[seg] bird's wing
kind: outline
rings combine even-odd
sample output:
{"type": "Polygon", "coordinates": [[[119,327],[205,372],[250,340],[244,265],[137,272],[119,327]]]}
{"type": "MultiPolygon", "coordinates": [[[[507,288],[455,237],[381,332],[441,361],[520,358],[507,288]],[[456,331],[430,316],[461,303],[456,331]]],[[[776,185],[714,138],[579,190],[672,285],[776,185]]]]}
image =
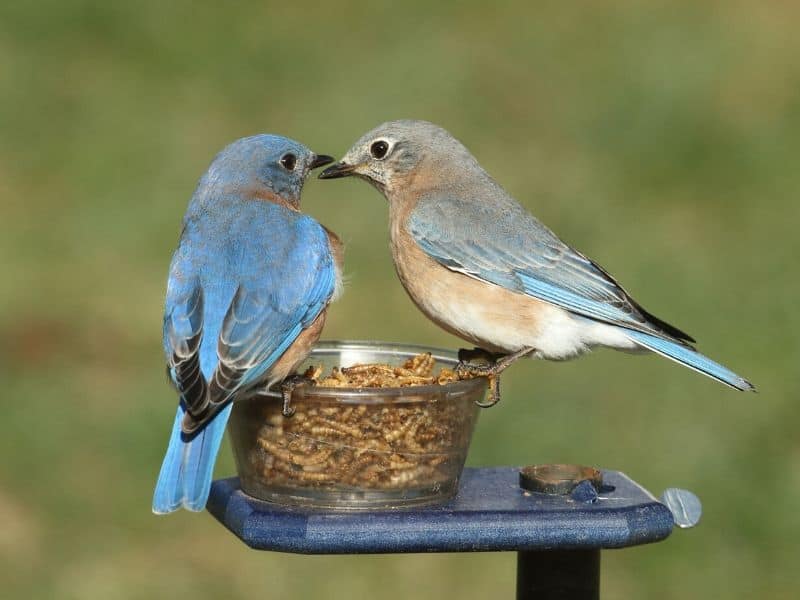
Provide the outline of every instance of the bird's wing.
{"type": "Polygon", "coordinates": [[[181,402],[185,407],[199,408],[206,403],[208,387],[200,366],[200,348],[203,336],[204,314],[204,294],[198,278],[192,278],[187,281],[179,278],[171,278],[164,322],[164,343],[167,360],[167,369],[168,375],[180,394],[181,402]]]}
{"type": "Polygon", "coordinates": [[[335,271],[325,232],[312,218],[301,217],[292,224],[292,235],[274,236],[269,249],[273,259],[257,278],[250,277],[238,284],[222,321],[217,342],[217,365],[207,383],[199,373],[199,347],[203,332],[203,292],[198,282],[183,286],[171,285],[167,301],[168,311],[165,320],[165,344],[170,375],[181,394],[181,402],[190,412],[204,411],[204,418],[196,424],[198,429],[230,401],[235,393],[258,383],[303,330],[316,318],[329,302],[335,288],[335,271]],[[205,411],[204,404],[210,404],[212,410],[205,411]]]}
{"type": "Polygon", "coordinates": [[[496,197],[479,202],[469,201],[439,192],[422,197],[408,218],[407,226],[412,236],[424,252],[448,269],[539,299],[592,319],[673,339],[693,341],[688,335],[654,317],[641,308],[605,270],[567,245],[517,203],[507,197],[496,197]]]}

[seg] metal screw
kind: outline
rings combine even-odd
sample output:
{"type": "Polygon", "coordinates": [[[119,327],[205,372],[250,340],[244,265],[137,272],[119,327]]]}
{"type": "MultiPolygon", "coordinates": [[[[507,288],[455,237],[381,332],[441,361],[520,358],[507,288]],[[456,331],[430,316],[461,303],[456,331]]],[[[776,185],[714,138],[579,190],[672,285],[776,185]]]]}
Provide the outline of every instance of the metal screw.
{"type": "Polygon", "coordinates": [[[700,520],[702,513],[702,506],[698,497],[688,490],[677,488],[668,488],[663,493],[660,499],[662,503],[668,507],[672,514],[675,526],[682,528],[690,528],[696,526],[700,520]]]}

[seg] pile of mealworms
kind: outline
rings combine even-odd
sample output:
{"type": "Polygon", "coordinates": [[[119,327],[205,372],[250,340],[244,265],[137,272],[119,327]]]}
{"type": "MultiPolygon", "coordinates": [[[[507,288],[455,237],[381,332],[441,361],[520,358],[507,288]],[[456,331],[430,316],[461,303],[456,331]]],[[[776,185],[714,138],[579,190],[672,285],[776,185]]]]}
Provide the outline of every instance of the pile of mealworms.
{"type": "Polygon", "coordinates": [[[443,385],[460,379],[452,369],[442,368],[435,376],[433,372],[435,360],[430,353],[422,353],[408,359],[403,365],[398,367],[385,364],[360,364],[345,368],[334,367],[328,375],[323,376],[323,366],[312,366],[304,373],[305,377],[313,381],[317,385],[323,387],[368,388],[403,387],[422,385],[438,384],[443,385]]]}
{"type": "MultiPolygon", "coordinates": [[[[474,424],[475,414],[470,400],[455,399],[420,402],[418,396],[392,403],[350,404],[316,400],[312,397],[294,404],[295,414],[285,418],[276,403],[264,404],[264,423],[257,434],[257,446],[251,454],[251,465],[263,478],[265,484],[340,488],[345,487],[380,489],[433,486],[452,479],[459,469],[474,424]]],[[[429,353],[413,356],[400,367],[383,364],[367,364],[333,369],[325,376],[321,367],[312,367],[304,375],[320,386],[347,388],[387,388],[450,383],[459,379],[451,369],[443,368],[434,374],[435,361],[429,353]]]]}

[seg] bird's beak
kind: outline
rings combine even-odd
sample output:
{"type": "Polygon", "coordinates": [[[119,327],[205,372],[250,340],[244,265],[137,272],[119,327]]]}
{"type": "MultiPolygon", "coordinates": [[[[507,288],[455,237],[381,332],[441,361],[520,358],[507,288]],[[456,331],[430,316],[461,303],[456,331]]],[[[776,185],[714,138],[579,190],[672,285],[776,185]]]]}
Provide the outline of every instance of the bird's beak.
{"type": "Polygon", "coordinates": [[[341,161],[329,167],[319,174],[319,179],[332,179],[346,177],[352,175],[355,167],[341,161]]]}
{"type": "Polygon", "coordinates": [[[315,156],[315,157],[310,164],[310,169],[315,169],[326,165],[331,163],[335,160],[332,156],[321,154],[315,156]]]}

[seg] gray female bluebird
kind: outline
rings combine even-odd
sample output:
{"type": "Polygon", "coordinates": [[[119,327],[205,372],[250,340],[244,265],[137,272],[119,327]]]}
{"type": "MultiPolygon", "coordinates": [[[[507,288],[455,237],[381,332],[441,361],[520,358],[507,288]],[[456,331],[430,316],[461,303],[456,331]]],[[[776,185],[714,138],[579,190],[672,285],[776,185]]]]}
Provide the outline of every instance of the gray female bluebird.
{"type": "MultiPolygon", "coordinates": [[[[739,390],[754,390],[748,381],[694,350],[691,336],[648,313],[602,267],[569,246],[524,209],[479,164],[465,147],[441,127],[422,121],[406,120],[386,122],[361,137],[338,163],[321,172],[320,179],[356,176],[374,185],[389,201],[391,248],[397,274],[412,300],[427,317],[449,332],[479,347],[475,349],[495,362],[484,368],[461,366],[474,372],[495,375],[523,355],[552,360],[571,359],[599,346],[628,351],[653,351],[739,390]]],[[[492,401],[498,401],[499,388],[493,388],[492,401]]],[[[462,351],[463,361],[476,353],[462,351]]]]}
{"type": "Polygon", "coordinates": [[[284,380],[306,356],[323,328],[327,307],[340,289],[342,248],[338,238],[313,219],[299,212],[301,189],[311,169],[333,162],[331,157],[316,154],[295,141],[272,135],[258,135],[235,141],[218,154],[196,188],[185,215],[180,240],[170,265],[163,329],[163,340],[168,375],[180,395],[180,401],[153,498],[153,511],[158,514],[171,512],[182,506],[193,511],[203,510],[209,493],[213,468],[233,401],[257,388],[269,387],[284,380]]]}

